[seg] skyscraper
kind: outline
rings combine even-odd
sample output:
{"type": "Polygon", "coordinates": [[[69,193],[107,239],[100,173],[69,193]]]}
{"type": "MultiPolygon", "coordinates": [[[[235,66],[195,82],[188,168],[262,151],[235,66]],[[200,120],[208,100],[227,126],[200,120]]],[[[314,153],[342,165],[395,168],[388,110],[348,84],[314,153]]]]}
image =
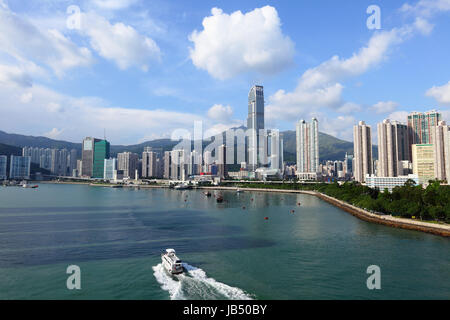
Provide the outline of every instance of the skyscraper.
{"type": "Polygon", "coordinates": [[[354,130],[353,134],[354,138],[354,167],[353,169],[355,180],[359,182],[364,182],[366,174],[373,174],[372,147],[372,141],[371,128],[368,124],[367,126],[364,121],[360,121],[359,124],[354,126],[354,130]]]}
{"type": "Polygon", "coordinates": [[[413,174],[418,176],[419,180],[419,183],[424,184],[431,180],[435,179],[435,161],[434,146],[431,144],[413,144],[412,147],[413,174]]]}
{"type": "Polygon", "coordinates": [[[106,140],[99,140],[101,141],[96,141],[94,144],[94,151],[93,168],[93,172],[92,176],[93,178],[102,179],[104,178],[104,166],[105,162],[104,161],[105,159],[109,159],[110,155],[110,143],[106,140]]]}
{"type": "Polygon", "coordinates": [[[435,177],[439,180],[445,180],[449,181],[450,177],[449,175],[450,171],[450,161],[449,157],[450,145],[450,126],[446,125],[445,121],[440,121],[437,126],[433,128],[432,133],[432,137],[434,149],[435,163],[435,177]]]}
{"type": "Polygon", "coordinates": [[[255,170],[258,166],[261,161],[260,160],[261,154],[260,149],[261,145],[260,130],[264,130],[264,95],[263,86],[254,85],[250,90],[248,97],[248,111],[247,128],[250,133],[248,139],[248,154],[249,170],[255,170]]]}
{"type": "Polygon", "coordinates": [[[77,169],[77,151],[76,149],[72,149],[69,156],[70,156],[68,165],[69,167],[69,175],[72,176],[73,176],[73,171],[77,169]]]}
{"type": "Polygon", "coordinates": [[[307,124],[305,120],[299,121],[296,126],[296,142],[297,164],[297,173],[301,174],[303,173],[316,174],[319,170],[319,152],[318,129],[318,120],[314,117],[311,122],[307,124]]]}
{"type": "Polygon", "coordinates": [[[171,151],[165,151],[164,154],[164,171],[163,178],[166,179],[170,179],[171,175],[171,151]]]}
{"type": "Polygon", "coordinates": [[[387,119],[380,123],[377,126],[378,138],[379,172],[377,172],[379,177],[396,177],[403,174],[403,169],[401,161],[405,161],[409,160],[409,138],[407,125],[387,119]]]}
{"type": "Polygon", "coordinates": [[[5,155],[0,155],[0,180],[6,180],[7,178],[7,156],[5,155]]]}
{"type": "Polygon", "coordinates": [[[283,138],[281,134],[280,136],[279,130],[269,130],[267,136],[267,145],[268,155],[270,159],[270,168],[282,171],[283,169],[283,164],[284,160],[283,153],[283,138]]]}
{"type": "Polygon", "coordinates": [[[115,172],[117,169],[117,159],[115,158],[112,158],[108,159],[104,159],[104,170],[103,179],[108,180],[114,180],[115,172]]]}
{"type": "Polygon", "coordinates": [[[93,177],[94,157],[94,150],[95,142],[97,142],[101,140],[90,137],[88,137],[83,140],[82,151],[82,169],[80,175],[84,177],[93,177]]]}
{"type": "Polygon", "coordinates": [[[423,113],[417,112],[411,112],[408,116],[409,141],[410,145],[415,144],[432,144],[432,127],[437,126],[442,119],[442,115],[438,112],[433,110],[428,112],[423,113]]]}
{"type": "Polygon", "coordinates": [[[223,179],[227,176],[226,157],[226,147],[223,143],[218,149],[218,159],[217,163],[218,171],[218,176],[223,179]]]}
{"type": "Polygon", "coordinates": [[[123,152],[125,153],[119,153],[118,156],[118,170],[123,170],[123,174],[124,178],[135,179],[136,170],[138,169],[138,164],[139,158],[137,154],[128,152],[123,152]]]}
{"type": "Polygon", "coordinates": [[[31,157],[27,156],[23,157],[24,156],[17,156],[11,155],[10,158],[10,171],[9,178],[12,179],[29,179],[30,177],[30,173],[31,157]]]}
{"type": "Polygon", "coordinates": [[[151,148],[145,148],[143,153],[142,154],[142,177],[145,178],[158,177],[159,175],[157,171],[158,171],[157,160],[157,153],[153,152],[151,148]]]}

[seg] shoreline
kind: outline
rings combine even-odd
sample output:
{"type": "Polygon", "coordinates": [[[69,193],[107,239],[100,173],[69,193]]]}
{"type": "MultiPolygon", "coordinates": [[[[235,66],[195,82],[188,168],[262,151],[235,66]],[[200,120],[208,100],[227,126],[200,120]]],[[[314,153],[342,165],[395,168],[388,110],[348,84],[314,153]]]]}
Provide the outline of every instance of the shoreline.
{"type": "MultiPolygon", "coordinates": [[[[285,193],[302,194],[306,194],[314,196],[343,210],[362,220],[373,223],[377,223],[391,227],[419,231],[429,233],[445,237],[450,237],[450,225],[444,224],[439,224],[403,218],[394,217],[390,215],[378,215],[357,207],[345,202],[316,191],[300,190],[273,189],[257,188],[244,188],[212,186],[198,186],[193,189],[222,190],[235,191],[239,189],[247,191],[285,193]]],[[[67,182],[45,181],[40,181],[37,183],[52,184],[72,184],[114,188],[114,185],[100,184],[96,185],[89,182],[67,182]]],[[[141,188],[145,189],[156,188],[168,188],[168,186],[156,185],[120,185],[124,188],[141,188]]]]}
{"type": "Polygon", "coordinates": [[[199,187],[199,189],[231,190],[236,190],[238,189],[250,191],[263,192],[292,193],[313,195],[328,203],[329,203],[345,211],[362,220],[373,223],[376,223],[392,227],[418,231],[429,233],[445,237],[450,237],[450,225],[437,224],[433,223],[403,218],[399,218],[388,215],[378,215],[357,207],[345,202],[315,191],[301,190],[270,189],[254,188],[219,187],[199,187]]]}

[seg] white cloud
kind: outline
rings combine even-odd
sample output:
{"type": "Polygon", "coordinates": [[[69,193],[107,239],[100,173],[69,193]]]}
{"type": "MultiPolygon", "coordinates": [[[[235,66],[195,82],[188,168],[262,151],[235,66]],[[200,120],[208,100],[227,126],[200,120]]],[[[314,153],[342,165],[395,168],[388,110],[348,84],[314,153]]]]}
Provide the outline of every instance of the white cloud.
{"type": "Polygon", "coordinates": [[[320,131],[331,135],[348,141],[352,141],[353,133],[353,125],[357,123],[357,120],[352,116],[339,116],[335,118],[330,118],[321,116],[323,117],[319,117],[319,129],[320,131]]]}
{"type": "Polygon", "coordinates": [[[138,1],[136,0],[93,0],[93,3],[100,8],[104,9],[115,10],[123,9],[128,7],[136,3],[138,1]]]}
{"type": "Polygon", "coordinates": [[[228,122],[233,114],[233,109],[229,106],[225,106],[218,104],[214,104],[208,111],[208,117],[211,119],[224,122],[228,122]]]}
{"type": "Polygon", "coordinates": [[[429,35],[432,31],[434,27],[434,25],[430,23],[425,19],[420,17],[417,17],[414,23],[415,28],[425,35],[429,35]]]}
{"type": "Polygon", "coordinates": [[[82,14],[82,24],[81,33],[89,37],[92,48],[101,56],[106,59],[114,61],[120,69],[125,70],[132,66],[139,66],[142,70],[147,71],[151,62],[160,60],[161,56],[160,48],[151,38],[141,35],[132,27],[119,22],[112,25],[107,19],[92,12],[82,14]]]}
{"type": "Polygon", "coordinates": [[[43,134],[44,137],[49,137],[47,138],[55,139],[59,137],[64,130],[65,129],[61,129],[53,128],[52,130],[43,134]]]}
{"type": "Polygon", "coordinates": [[[21,95],[20,100],[23,103],[27,103],[31,102],[33,98],[33,94],[30,92],[26,92],[21,95]]]}
{"type": "Polygon", "coordinates": [[[26,64],[29,66],[33,64],[35,70],[39,68],[42,74],[42,69],[39,65],[44,65],[50,68],[57,76],[61,76],[69,69],[81,66],[89,66],[93,61],[90,50],[84,47],[79,47],[57,30],[53,29],[41,29],[27,20],[19,16],[5,7],[0,6],[0,51],[10,57],[10,60],[15,60],[25,74],[29,70],[25,70],[21,67],[26,64]]]}
{"type": "Polygon", "coordinates": [[[188,39],[194,43],[194,48],[190,48],[190,56],[194,65],[198,68],[206,70],[212,77],[223,80],[230,78],[238,74],[248,72],[255,72],[269,74],[275,73],[293,63],[294,45],[290,38],[282,34],[280,20],[276,8],[269,6],[264,6],[244,14],[240,11],[236,11],[231,14],[224,13],[221,9],[215,8],[211,10],[212,15],[204,18],[202,23],[203,31],[194,30],[188,39]]]}
{"type": "Polygon", "coordinates": [[[399,104],[395,102],[391,101],[380,101],[372,106],[371,109],[371,110],[375,111],[378,114],[392,113],[398,106],[399,104]]]}
{"type": "Polygon", "coordinates": [[[411,5],[406,3],[401,7],[401,11],[406,13],[410,13],[422,16],[428,17],[439,12],[443,12],[450,11],[450,0],[419,0],[415,5],[411,5]]]}
{"type": "Polygon", "coordinates": [[[427,90],[426,94],[427,96],[432,97],[441,105],[443,105],[450,106],[450,80],[448,83],[441,86],[434,86],[428,90],[427,90]]]}
{"type": "Polygon", "coordinates": [[[43,86],[36,84],[24,90],[21,86],[0,86],[0,114],[7,114],[7,117],[0,117],[0,128],[7,132],[35,135],[44,132],[46,136],[70,141],[79,142],[85,136],[103,136],[103,129],[106,129],[108,140],[115,144],[134,144],[152,137],[169,137],[175,129],[182,129],[193,130],[194,121],[202,121],[206,136],[214,134],[221,130],[242,125],[242,121],[236,120],[230,120],[225,123],[220,119],[216,121],[200,114],[159,109],[145,109],[113,107],[107,102],[101,99],[93,97],[76,98],[61,94],[43,86]],[[24,103],[20,100],[25,94],[33,97],[31,103],[24,103]]]}
{"type": "Polygon", "coordinates": [[[284,90],[279,90],[273,95],[269,97],[269,103],[266,108],[266,114],[269,119],[278,119],[290,121],[293,119],[299,119],[312,110],[318,111],[324,107],[329,108],[337,112],[348,113],[351,108],[356,106],[346,103],[342,98],[343,86],[341,82],[347,79],[361,75],[381,64],[387,58],[392,47],[401,43],[417,33],[429,33],[432,27],[424,20],[416,19],[415,23],[396,28],[386,31],[377,32],[371,37],[366,46],[362,47],[350,57],[343,59],[336,55],[316,67],[306,70],[299,79],[297,86],[293,91],[287,92],[284,90]]]}
{"type": "Polygon", "coordinates": [[[409,113],[410,112],[404,111],[396,111],[388,115],[387,119],[394,120],[404,123],[408,122],[407,121],[407,117],[409,113]]]}
{"type": "Polygon", "coordinates": [[[362,109],[362,107],[358,104],[351,102],[347,102],[338,108],[336,111],[340,113],[349,114],[357,112],[360,112],[362,109]]]}

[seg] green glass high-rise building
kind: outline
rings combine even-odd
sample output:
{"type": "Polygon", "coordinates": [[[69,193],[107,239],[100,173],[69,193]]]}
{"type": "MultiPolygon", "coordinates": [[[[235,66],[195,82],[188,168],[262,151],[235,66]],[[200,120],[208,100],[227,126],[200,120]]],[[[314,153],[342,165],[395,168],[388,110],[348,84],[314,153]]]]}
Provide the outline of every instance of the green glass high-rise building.
{"type": "Polygon", "coordinates": [[[103,179],[104,177],[104,160],[110,158],[110,143],[106,140],[99,140],[101,141],[96,141],[94,144],[94,150],[93,169],[93,173],[92,177],[94,178],[103,179]]]}

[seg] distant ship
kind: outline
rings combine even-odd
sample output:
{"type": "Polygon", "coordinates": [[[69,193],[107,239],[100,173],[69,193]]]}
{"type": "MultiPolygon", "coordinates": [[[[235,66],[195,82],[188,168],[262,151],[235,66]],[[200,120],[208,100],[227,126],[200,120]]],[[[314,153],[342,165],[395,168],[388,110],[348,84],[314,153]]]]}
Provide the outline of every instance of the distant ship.
{"type": "Polygon", "coordinates": [[[190,185],[186,184],[178,184],[180,185],[176,185],[174,188],[178,190],[185,190],[193,188],[190,185]]]}
{"type": "Polygon", "coordinates": [[[182,265],[182,261],[176,256],[176,253],[174,249],[166,249],[166,252],[161,254],[162,264],[167,271],[171,274],[180,274],[184,272],[184,269],[182,265]]]}
{"type": "Polygon", "coordinates": [[[26,182],[22,182],[21,185],[23,188],[38,188],[38,185],[30,185],[26,182]]]}

